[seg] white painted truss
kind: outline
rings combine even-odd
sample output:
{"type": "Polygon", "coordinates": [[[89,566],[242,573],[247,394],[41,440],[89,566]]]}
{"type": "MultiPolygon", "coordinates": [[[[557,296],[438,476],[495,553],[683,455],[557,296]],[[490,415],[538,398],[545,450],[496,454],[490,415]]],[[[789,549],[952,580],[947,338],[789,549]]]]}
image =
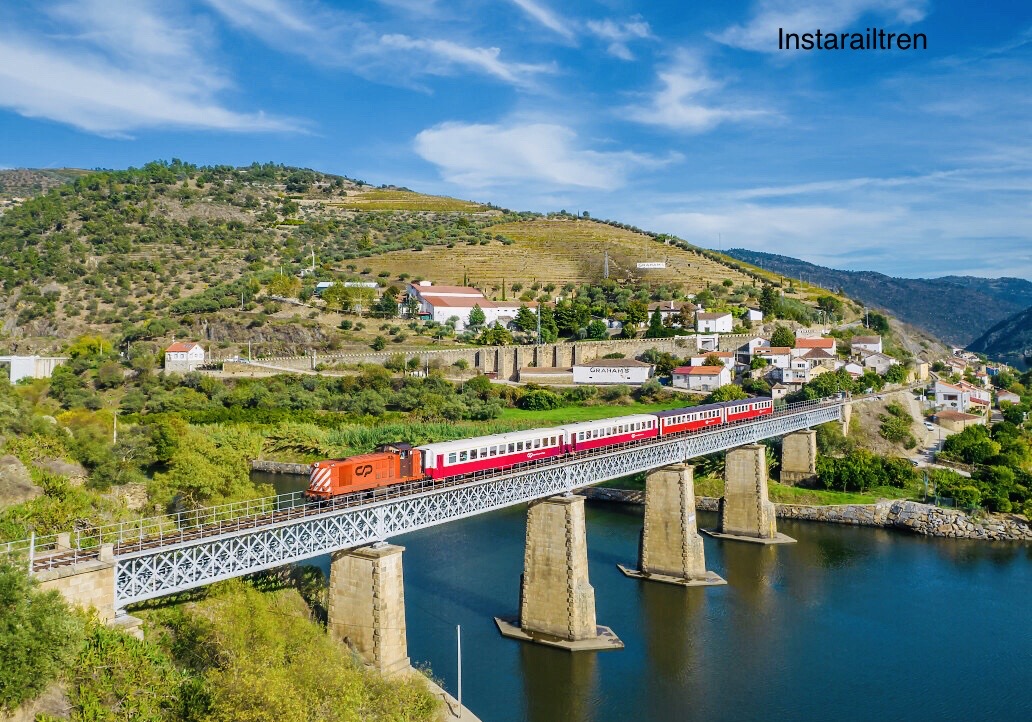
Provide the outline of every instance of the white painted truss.
{"type": "Polygon", "coordinates": [[[652,440],[582,458],[563,458],[555,463],[473,481],[469,483],[273,523],[257,529],[243,529],[115,556],[115,608],[281,565],[379,541],[435,525],[566,492],[583,487],[790,433],[840,418],[841,403],[825,403],[801,410],[673,439],[652,440]]]}

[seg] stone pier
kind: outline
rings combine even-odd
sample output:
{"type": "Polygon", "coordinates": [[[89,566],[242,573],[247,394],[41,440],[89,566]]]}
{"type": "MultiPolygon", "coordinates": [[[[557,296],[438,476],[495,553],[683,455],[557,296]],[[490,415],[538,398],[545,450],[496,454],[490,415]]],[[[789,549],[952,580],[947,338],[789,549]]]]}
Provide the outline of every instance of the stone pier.
{"type": "Polygon", "coordinates": [[[686,586],[704,586],[726,584],[724,579],[705,568],[703,541],[697,530],[694,490],[693,466],[681,463],[655,470],[647,474],[644,519],[639,554],[639,569],[633,570],[618,564],[623,573],[631,577],[686,586]]]}
{"type": "Polygon", "coordinates": [[[768,495],[768,474],[765,445],[753,444],[736,448],[727,452],[725,466],[726,470],[724,495],[719,504],[719,529],[706,532],[714,537],[732,539],[764,544],[794,543],[794,539],[778,532],[776,526],[775,508],[768,495]]]}
{"type": "Polygon", "coordinates": [[[813,482],[816,478],[817,445],[816,438],[816,431],[809,429],[785,435],[782,444],[782,457],[780,479],[782,483],[792,485],[813,482]]]}
{"type": "Polygon", "coordinates": [[[521,581],[520,611],[518,620],[495,619],[501,633],[507,637],[544,644],[572,651],[618,649],[624,645],[610,629],[596,624],[594,591],[589,582],[584,501],[582,496],[562,495],[531,503],[528,509],[524,569],[521,581]]]}
{"type": "Polygon", "coordinates": [[[852,408],[851,403],[845,403],[841,408],[842,431],[844,435],[848,436],[849,432],[849,428],[852,416],[852,408]]]}
{"type": "Polygon", "coordinates": [[[328,627],[334,638],[350,646],[367,662],[383,674],[390,676],[407,672],[410,668],[407,645],[402,559],[403,547],[386,544],[380,544],[336,553],[332,556],[328,610],[328,627]]]}
{"type": "MultiPolygon", "coordinates": [[[[106,623],[111,623],[116,619],[113,545],[108,544],[101,546],[98,558],[52,569],[40,571],[33,574],[42,590],[58,590],[67,602],[85,609],[93,608],[97,610],[99,619],[106,623]]],[[[59,535],[58,549],[70,549],[70,534],[59,535]]]]}

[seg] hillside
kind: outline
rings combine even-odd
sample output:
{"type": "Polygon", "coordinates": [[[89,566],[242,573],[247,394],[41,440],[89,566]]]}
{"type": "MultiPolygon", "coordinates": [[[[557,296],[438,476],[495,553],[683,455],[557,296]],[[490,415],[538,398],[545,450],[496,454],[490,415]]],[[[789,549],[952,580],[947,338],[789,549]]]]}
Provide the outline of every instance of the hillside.
{"type": "Polygon", "coordinates": [[[888,311],[901,320],[923,329],[944,340],[962,346],[969,344],[994,324],[1032,305],[1032,284],[1024,279],[1010,278],[987,279],[965,276],[950,276],[933,279],[896,278],[870,271],[846,271],[827,268],[789,257],[741,249],[730,249],[727,255],[789,277],[800,277],[831,289],[841,289],[844,294],[870,306],[888,311]]]}
{"type": "Polygon", "coordinates": [[[0,171],[0,199],[23,198],[30,198],[70,182],[88,173],[88,171],[77,169],[5,169],[0,171]]]}
{"type": "Polygon", "coordinates": [[[821,289],[796,282],[783,285],[773,274],[666,235],[651,233],[614,221],[596,221],[565,214],[518,213],[467,200],[426,195],[395,186],[373,187],[359,180],[273,164],[201,167],[175,160],[122,171],[69,172],[75,179],[43,192],[48,172],[18,171],[9,177],[41,184],[34,197],[7,208],[0,218],[0,282],[5,292],[0,298],[0,350],[56,352],[75,336],[91,333],[127,342],[176,336],[208,340],[221,355],[232,355],[254,343],[259,354],[366,349],[381,333],[409,347],[470,341],[416,322],[385,324],[357,316],[314,295],[316,281],[375,281],[381,288],[417,278],[448,284],[470,282],[491,296],[539,300],[579,297],[592,316],[623,311],[628,303],[682,298],[702,292],[716,306],[756,305],[763,283],[778,285],[791,318],[809,323],[821,289]],[[640,262],[665,263],[665,268],[638,269],[640,262]],[[602,289],[607,257],[610,281],[602,289]]]}
{"type": "Polygon", "coordinates": [[[1026,354],[1032,359],[1032,308],[1027,308],[999,322],[970,344],[968,349],[977,353],[982,353],[991,358],[1004,361],[1021,368],[1026,360],[1026,354]]]}

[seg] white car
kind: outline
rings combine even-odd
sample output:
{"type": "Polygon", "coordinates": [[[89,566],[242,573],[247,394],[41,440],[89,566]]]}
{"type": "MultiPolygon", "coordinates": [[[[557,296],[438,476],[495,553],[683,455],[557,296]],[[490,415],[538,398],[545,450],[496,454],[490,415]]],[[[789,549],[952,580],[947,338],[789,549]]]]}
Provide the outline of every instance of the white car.
{"type": "Polygon", "coordinates": [[[928,430],[935,430],[935,426],[930,422],[926,421],[925,420],[924,425],[928,430]]]}

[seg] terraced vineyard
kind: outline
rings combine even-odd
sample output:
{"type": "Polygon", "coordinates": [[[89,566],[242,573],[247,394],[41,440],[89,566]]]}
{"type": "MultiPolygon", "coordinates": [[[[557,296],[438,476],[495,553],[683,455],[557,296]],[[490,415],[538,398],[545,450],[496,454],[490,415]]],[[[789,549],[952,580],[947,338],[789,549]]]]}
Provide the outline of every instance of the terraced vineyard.
{"type": "Polygon", "coordinates": [[[387,271],[395,276],[401,273],[417,274],[438,283],[461,283],[464,276],[488,289],[518,282],[527,285],[536,281],[560,285],[598,282],[602,277],[608,251],[610,278],[648,283],[680,285],[691,292],[730,278],[736,285],[753,283],[751,277],[700,254],[658,242],[649,236],[590,220],[556,219],[540,219],[492,225],[488,232],[512,239],[513,244],[492,243],[485,245],[456,244],[453,248],[434,247],[419,251],[397,251],[366,259],[366,264],[376,272],[387,271]],[[666,268],[645,270],[635,267],[638,262],[666,262],[666,268]]]}
{"type": "Polygon", "coordinates": [[[408,190],[392,189],[374,189],[360,190],[349,193],[346,197],[326,204],[327,206],[367,211],[383,210],[441,212],[479,212],[487,210],[485,206],[473,202],[447,197],[420,194],[408,190]]]}

